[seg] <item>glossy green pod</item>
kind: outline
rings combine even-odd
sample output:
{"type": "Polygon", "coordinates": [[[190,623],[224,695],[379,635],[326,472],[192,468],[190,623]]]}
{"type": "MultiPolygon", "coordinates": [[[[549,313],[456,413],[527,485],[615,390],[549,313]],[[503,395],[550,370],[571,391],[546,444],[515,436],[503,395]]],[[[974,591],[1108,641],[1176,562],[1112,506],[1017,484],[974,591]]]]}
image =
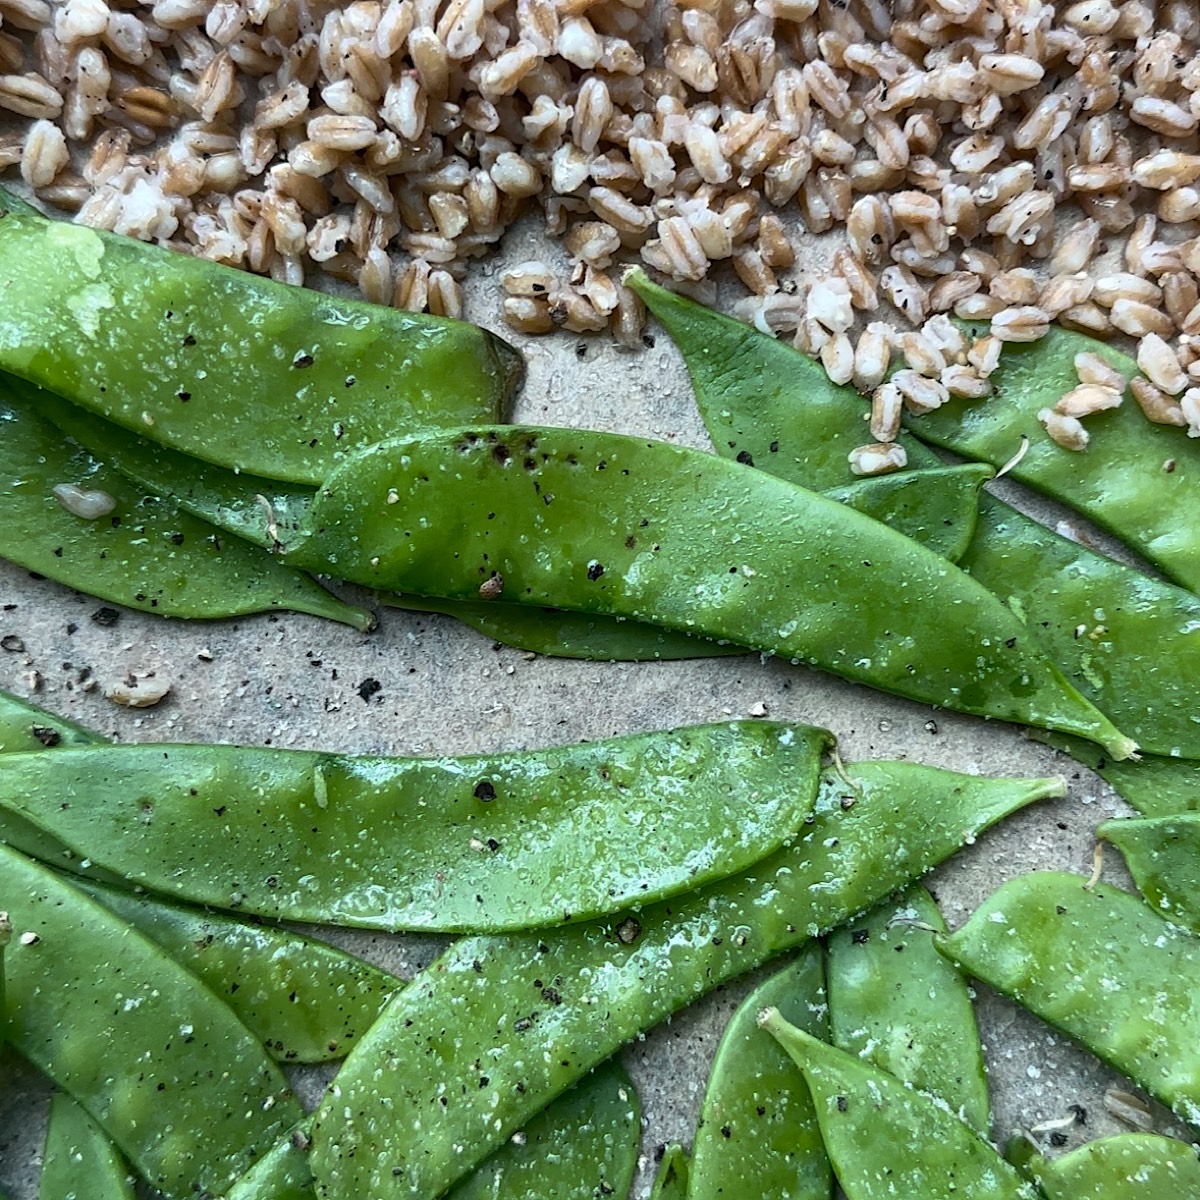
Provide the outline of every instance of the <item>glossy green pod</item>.
{"type": "Polygon", "coordinates": [[[5,962],[5,953],[12,939],[13,930],[11,917],[7,911],[0,907],[0,1053],[8,1039],[8,1027],[9,1023],[6,1002],[5,962]]]}
{"type": "Polygon", "coordinates": [[[881,524],[822,496],[733,462],[677,446],[607,433],[504,427],[441,432],[371,448],[334,473],[318,494],[308,521],[311,532],[294,546],[290,560],[387,590],[478,600],[481,585],[523,604],[599,612],[726,640],[799,661],[916,701],[1081,734],[1124,758],[1136,747],[1075,691],[1037,649],[1027,627],[985,589],[944,559],[881,524]]]}
{"type": "MultiPolygon", "coordinates": [[[[1200,677],[1200,597],[1072,543],[986,493],[981,498],[975,536],[958,564],[1011,608],[1073,684],[1148,752],[1200,758],[1200,712],[1194,680],[1200,677]]],[[[653,284],[635,270],[628,280],[676,342],[692,379],[700,412],[718,453],[731,459],[743,456],[767,472],[809,488],[824,490],[847,482],[849,452],[865,440],[863,398],[852,388],[831,383],[820,365],[785,344],[653,284]]],[[[943,469],[941,460],[919,441],[903,432],[898,440],[906,450],[912,478],[943,469]]]]}
{"type": "Polygon", "coordinates": [[[1200,1161],[1193,1146],[1170,1138],[1144,1133],[1130,1133],[1091,1141],[1055,1159],[1035,1158],[1030,1165],[1031,1173],[1046,1200],[1150,1200],[1155,1197],[1172,1200],[1200,1200],[1200,1161]]]}
{"type": "MultiPolygon", "coordinates": [[[[933,933],[947,931],[938,906],[926,890],[918,885],[829,936],[827,968],[831,1043],[905,1083],[937,1097],[978,1133],[987,1138],[991,1123],[987,1075],[977,1022],[966,982],[934,949],[933,933]]],[[[783,1016],[796,1024],[784,1009],[783,1016]]]]}
{"type": "Polygon", "coordinates": [[[672,1143],[663,1147],[663,1155],[651,1189],[649,1200],[686,1200],[689,1183],[689,1159],[686,1151],[681,1145],[672,1143]]]}
{"type": "Polygon", "coordinates": [[[1200,938],[1168,924],[1134,896],[1101,883],[1089,890],[1087,879],[1068,874],[1038,871],[1009,881],[983,903],[960,930],[937,940],[938,948],[963,971],[1013,999],[1062,1032],[1068,1034],[1192,1123],[1200,1122],[1200,988],[1200,938]]]}
{"type": "Polygon", "coordinates": [[[0,757],[0,807],[49,834],[83,859],[142,887],[179,899],[268,917],[389,930],[490,931],[558,924],[649,902],[746,869],[793,837],[811,809],[805,782],[829,735],[807,727],[746,720],[637,735],[574,746],[460,758],[390,759],[247,747],[151,745],[87,748],[0,757]]]}
{"type": "Polygon", "coordinates": [[[0,688],[0,753],[29,751],[60,746],[84,745],[104,740],[77,723],[54,715],[0,688]]]}
{"type": "Polygon", "coordinates": [[[1079,384],[1073,358],[1080,352],[1096,353],[1131,379],[1140,374],[1135,361],[1093,338],[1054,326],[1037,343],[1007,344],[997,370],[990,376],[994,394],[984,403],[955,399],[928,415],[906,417],[906,427],[923,440],[998,467],[1013,457],[1027,437],[1029,448],[1009,472],[1016,479],[1073,507],[1135,549],[1180,586],[1200,592],[1200,529],[1190,517],[1200,502],[1200,445],[1179,428],[1148,422],[1131,396],[1120,407],[1090,416],[1086,424],[1090,439],[1087,449],[1075,453],[1055,444],[1036,416],[1079,384]]]}
{"type": "Polygon", "coordinates": [[[891,1200],[897,1196],[926,1200],[1036,1200],[1036,1190],[985,1140],[938,1100],[903,1083],[860,1058],[826,1044],[789,1024],[774,1008],[763,1014],[762,1027],[776,1037],[801,1069],[811,1092],[825,1145],[846,1200],[891,1200]]]}
{"type": "Polygon", "coordinates": [[[1200,811],[1164,817],[1106,821],[1097,828],[1097,836],[1115,845],[1124,856],[1131,875],[1147,904],[1163,917],[1200,935],[1200,811]]]}
{"type": "Polygon", "coordinates": [[[374,624],[370,613],[343,603],[305,574],[287,568],[263,550],[222,534],[212,526],[180,510],[172,501],[148,494],[78,446],[69,444],[57,428],[37,415],[34,391],[17,379],[0,386],[0,557],[94,596],[160,615],[193,618],[218,618],[283,608],[329,618],[366,630],[374,624]],[[93,520],[68,512],[53,490],[62,484],[101,494],[113,507],[93,520]]]}
{"type": "Polygon", "coordinates": [[[312,1176],[308,1161],[310,1122],[306,1119],[288,1133],[232,1183],[220,1200],[313,1200],[314,1194],[312,1176]]]}
{"type": "Polygon", "coordinates": [[[356,449],[425,425],[502,419],[504,407],[522,379],[518,353],[493,334],[458,321],[377,306],[280,284],[208,261],[74,224],[49,221],[6,204],[0,211],[0,282],[6,299],[0,314],[0,368],[92,409],[115,422],[199,458],[282,481],[320,483],[336,462],[356,449]]]}
{"type": "MultiPolygon", "coordinates": [[[[321,1200],[415,1200],[436,1198],[550,1101],[625,1042],[718,985],[852,917],[929,870],[990,825],[1037,799],[1064,794],[1061,780],[1001,780],[955,774],[906,762],[853,764],[853,788],[833,771],[822,776],[816,814],[800,840],[742,875],[618,919],[519,935],[463,938],[393,1000],[338,1073],[314,1120],[312,1162],[321,1200]],[[475,1062],[486,1063],[488,1084],[481,1088],[475,1062]]],[[[803,785],[817,790],[816,763],[803,785]]]]}
{"type": "Polygon", "coordinates": [[[687,1186],[687,1200],[713,1200],[752,1196],[767,1200],[830,1200],[833,1184],[832,1169],[824,1149],[811,1098],[800,1071],[775,1041],[758,1026],[758,1015],[766,1008],[778,1008],[792,1023],[819,1037],[828,1035],[828,1020],[823,955],[819,944],[813,942],[803,949],[797,959],[754,989],[737,1008],[724,1031],[711,1068],[693,1146],[687,1186]]]}
{"type": "Polygon", "coordinates": [[[149,941],[46,868],[5,847],[0,847],[0,905],[9,911],[18,936],[6,956],[7,1008],[13,1047],[84,1106],[142,1177],[169,1197],[192,1197],[196,1191],[219,1191],[302,1116],[285,1079],[258,1042],[223,1003],[149,941]]]}
{"type": "Polygon", "coordinates": [[[134,1180],[120,1154],[104,1132],[78,1103],[68,1093],[55,1092],[51,1101],[38,1194],[38,1200],[134,1200],[134,1180]]]}

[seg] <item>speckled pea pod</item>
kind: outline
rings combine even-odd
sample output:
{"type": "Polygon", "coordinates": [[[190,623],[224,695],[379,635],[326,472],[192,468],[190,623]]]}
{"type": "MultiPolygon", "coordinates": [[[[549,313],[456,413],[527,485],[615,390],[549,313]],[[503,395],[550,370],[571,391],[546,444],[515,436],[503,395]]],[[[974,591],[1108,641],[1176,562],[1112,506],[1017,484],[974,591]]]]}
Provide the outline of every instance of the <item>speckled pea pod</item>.
{"type": "Polygon", "coordinates": [[[104,740],[86,728],[64,718],[56,716],[0,688],[0,753],[28,751],[61,746],[84,745],[104,740]]]}
{"type": "Polygon", "coordinates": [[[664,1149],[662,1158],[648,1200],[686,1200],[690,1171],[687,1151],[680,1144],[669,1144],[664,1149]]]}
{"type": "Polygon", "coordinates": [[[14,1048],[83,1105],[140,1174],[169,1197],[191,1197],[196,1191],[219,1191],[302,1116],[283,1076],[250,1033],[214,995],[151,943],[42,866],[0,846],[0,907],[8,908],[19,937],[6,957],[10,1035],[14,1048]]]}
{"type": "Polygon", "coordinates": [[[1097,828],[1097,836],[1115,845],[1124,856],[1131,875],[1148,905],[1163,917],[1200,935],[1200,811],[1165,817],[1106,821],[1097,828]]]}
{"type": "Polygon", "coordinates": [[[5,952],[12,939],[13,929],[10,914],[5,910],[0,908],[0,1053],[8,1039],[8,1016],[6,1004],[5,960],[5,952]]]}
{"type": "Polygon", "coordinates": [[[935,412],[905,419],[908,430],[928,442],[998,467],[1009,461],[1028,437],[1028,450],[1010,472],[1014,478],[1075,508],[1137,550],[1179,585],[1200,592],[1200,531],[1193,516],[1200,501],[1200,445],[1178,428],[1148,422],[1130,397],[1121,406],[1087,418],[1090,441],[1084,452],[1069,451],[1057,445],[1038,421],[1037,413],[1079,385],[1073,358],[1082,351],[1096,353],[1131,379],[1140,373],[1132,360],[1093,338],[1054,326],[1045,337],[1036,343],[1007,345],[998,368],[989,378],[995,393],[984,403],[953,399],[935,412]]]}
{"type": "Polygon", "coordinates": [[[0,193],[0,282],[6,298],[0,316],[0,368],[92,409],[109,419],[197,457],[275,479],[318,484],[341,457],[373,442],[430,424],[497,419],[523,376],[520,356],[491,333],[457,321],[362,303],[277,283],[204,260],[82,226],[50,221],[9,205],[0,193]]]}
{"type": "Polygon", "coordinates": [[[257,1160],[252,1166],[231,1185],[221,1200],[313,1200],[314,1196],[312,1176],[308,1161],[311,1123],[306,1119],[257,1160]]]}
{"type": "Polygon", "coordinates": [[[775,1009],[763,1013],[762,1027],[775,1036],[800,1067],[812,1095],[823,1139],[839,1182],[848,1200],[884,1200],[899,1196],[935,1200],[1036,1200],[1036,1190],[986,1141],[939,1102],[851,1054],[828,1045],[789,1024],[775,1009]]]}
{"type": "MultiPolygon", "coordinates": [[[[797,842],[740,876],[619,919],[519,935],[462,939],[395,998],[343,1065],[314,1120],[312,1161],[321,1200],[431,1200],[442,1193],[556,1096],[624,1043],[714,987],[842,922],[923,874],[990,825],[1033,801],[1064,792],[1060,780],[998,780],[955,774],[906,762],[853,764],[853,789],[833,772],[823,775],[814,819],[797,842]]],[[[805,786],[817,789],[815,762],[805,786]]]]}
{"type": "Polygon", "coordinates": [[[492,931],[550,925],[607,913],[693,888],[747,868],[793,837],[811,809],[810,772],[829,735],[807,727],[745,720],[541,750],[459,758],[393,759],[223,746],[120,746],[0,757],[0,808],[36,826],[89,862],[150,890],[187,901],[271,917],[387,930],[492,931]]]}
{"type": "Polygon", "coordinates": [[[480,430],[440,431],[371,448],[337,471],[318,493],[309,520],[310,534],[296,542],[290,560],[386,590],[478,599],[481,586],[523,604],[599,612],[721,639],[800,661],[905,697],[972,713],[1054,728],[1097,740],[1120,758],[1137,748],[1074,690],[1036,648],[1027,627],[985,589],[942,558],[882,524],[824,497],[718,457],[671,445],[607,433],[503,427],[480,430]]]}
{"type": "Polygon", "coordinates": [[[1200,1200],[1200,1164],[1194,1147],[1170,1138],[1144,1133],[1131,1133],[1091,1141],[1066,1154],[1050,1160],[1037,1156],[1029,1164],[1031,1174],[1047,1200],[1147,1200],[1154,1197],[1172,1200],[1200,1200]]]}
{"type": "Polygon", "coordinates": [[[134,1180],[121,1156],[105,1133],[76,1101],[65,1092],[56,1092],[51,1101],[39,1189],[37,1200],[134,1200],[134,1180]]]}
{"type": "Polygon", "coordinates": [[[144,611],[175,617],[217,618],[284,608],[334,619],[367,630],[374,620],[366,611],[345,604],[302,573],[287,568],[260,549],[220,534],[214,527],[180,510],[173,502],[145,493],[81,448],[67,443],[58,429],[38,416],[28,386],[15,379],[0,390],[0,556],[86,593],[144,611]],[[61,501],[54,489],[83,489],[61,501]],[[84,501],[97,504],[94,510],[78,508],[84,501]]]}
{"type": "MultiPolygon", "coordinates": [[[[982,495],[975,536],[958,564],[1014,610],[1070,682],[1140,743],[1143,751],[1200,758],[1200,718],[1195,681],[1200,675],[1200,598],[1068,541],[986,493],[982,495]]],[[[864,440],[863,399],[851,388],[831,384],[819,365],[785,344],[650,283],[636,272],[628,280],[677,343],[689,370],[702,416],[717,451],[724,457],[746,456],[766,472],[819,491],[848,480],[848,452],[864,440]]],[[[913,437],[900,434],[914,476],[944,467],[939,458],[913,437]]]]}
{"type": "Polygon", "coordinates": [[[991,1119],[986,1067],[973,1007],[965,979],[937,953],[932,934],[947,931],[938,906],[919,884],[829,937],[827,970],[832,1044],[904,1082],[941,1099],[976,1132],[988,1137],[991,1119]]]}
{"type": "Polygon", "coordinates": [[[757,1023],[759,1014],[768,1006],[780,1010],[792,1023],[819,1037],[828,1033],[823,954],[815,942],[804,949],[797,960],[759,985],[739,1006],[725,1028],[712,1065],[694,1141],[687,1188],[688,1200],[757,1196],[764,1200],[830,1200],[833,1184],[831,1165],[825,1152],[810,1095],[799,1070],[783,1050],[757,1023]]]}
{"type": "Polygon", "coordinates": [[[1200,939],[1165,922],[1134,896],[1100,883],[1088,891],[1086,879],[1067,874],[1040,871],[1011,880],[992,895],[957,933],[937,939],[938,948],[959,968],[1016,1001],[1079,1042],[1194,1124],[1200,1119],[1200,939]]]}

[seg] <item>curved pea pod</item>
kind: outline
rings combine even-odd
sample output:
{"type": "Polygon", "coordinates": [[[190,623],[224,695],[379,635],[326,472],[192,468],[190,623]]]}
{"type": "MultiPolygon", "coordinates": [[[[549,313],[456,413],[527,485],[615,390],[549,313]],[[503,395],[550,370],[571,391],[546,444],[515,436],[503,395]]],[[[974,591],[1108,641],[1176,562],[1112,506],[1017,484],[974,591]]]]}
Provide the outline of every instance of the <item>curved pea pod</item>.
{"type": "Polygon", "coordinates": [[[29,751],[60,746],[84,745],[102,740],[96,734],[69,720],[56,716],[5,691],[0,688],[0,753],[29,751]]]}
{"type": "Polygon", "coordinates": [[[457,321],[395,310],[283,285],[203,260],[85,227],[46,220],[6,205],[0,215],[0,277],[6,298],[0,317],[0,368],[92,409],[110,420],[202,459],[275,479],[318,484],[341,457],[363,446],[427,424],[501,419],[503,407],[522,379],[521,357],[491,333],[457,321]]]}
{"type": "Polygon", "coordinates": [[[148,495],[81,448],[67,444],[61,432],[36,414],[32,389],[16,380],[0,390],[0,556],[86,593],[141,610],[174,617],[215,618],[286,608],[332,619],[366,630],[374,624],[369,612],[345,604],[304,574],[287,568],[260,549],[218,534],[215,528],[182,511],[171,501],[148,495]],[[68,510],[55,494],[55,487],[82,489],[106,511],[91,518],[68,510]]]}
{"type": "Polygon", "coordinates": [[[947,931],[938,906],[924,887],[916,886],[829,937],[827,970],[832,1044],[904,1082],[937,1097],[978,1133],[987,1137],[991,1122],[987,1076],[977,1022],[965,979],[938,954],[933,944],[933,933],[947,931]]]}
{"type": "Polygon", "coordinates": [[[663,1154],[650,1194],[649,1200],[686,1200],[689,1183],[689,1162],[686,1150],[680,1144],[674,1143],[664,1147],[663,1154]]]}
{"type": "Polygon", "coordinates": [[[0,757],[0,807],[33,824],[86,860],[143,887],[184,900],[271,917],[389,930],[488,931],[561,924],[651,901],[745,869],[791,839],[811,810],[811,792],[803,785],[829,735],[810,728],[745,720],[535,751],[459,758],[387,759],[223,746],[120,746],[0,757]]]}
{"type": "Polygon", "coordinates": [[[71,1096],[63,1092],[56,1092],[51,1101],[38,1200],[134,1200],[134,1181],[120,1154],[104,1132],[71,1096]]]}
{"type": "Polygon", "coordinates": [[[1173,758],[1144,753],[1138,760],[1112,761],[1098,746],[1080,739],[1038,731],[1034,737],[1064,752],[1095,771],[1129,804],[1147,817],[1164,816],[1200,810],[1200,763],[1193,759],[1173,758]]]}
{"type": "Polygon", "coordinates": [[[775,1036],[800,1068],[811,1092],[825,1146],[847,1200],[881,1200],[898,1196],[935,1200],[1036,1200],[1037,1192],[990,1144],[933,1097],[912,1088],[857,1057],[826,1044],[790,1024],[773,1008],[762,1014],[762,1027],[775,1036]]]}
{"type": "Polygon", "coordinates": [[[312,1176],[308,1161],[310,1123],[306,1119],[263,1155],[242,1175],[237,1178],[221,1200],[313,1200],[314,1196],[312,1176]]]}
{"type": "Polygon", "coordinates": [[[354,1040],[365,1032],[402,981],[330,945],[273,925],[252,924],[217,913],[187,908],[76,878],[74,885],[155,943],[220,997],[279,1062],[317,1063],[344,1057],[354,1040]]]}
{"type": "Polygon", "coordinates": [[[714,1200],[719,1197],[758,1196],[765,1200],[831,1200],[833,1180],[811,1099],[801,1073],[779,1045],[756,1024],[763,1008],[776,1007],[792,1022],[817,1036],[828,1032],[823,956],[818,943],[803,949],[797,960],[765,981],[745,998],[729,1021],[714,1058],[694,1140],[687,1189],[688,1200],[714,1200]]]}
{"type": "Polygon", "coordinates": [[[332,475],[313,503],[309,529],[290,553],[291,560],[382,589],[477,600],[481,585],[523,604],[605,613],[725,640],[791,658],[908,698],[964,711],[1059,729],[1099,741],[1120,758],[1136,747],[1075,691],[1037,650],[1027,628],[990,593],[941,557],[871,519],[809,491],[705,453],[619,435],[568,430],[500,427],[481,431],[442,431],[370,448],[332,475]]]}
{"type": "Polygon", "coordinates": [[[197,1191],[219,1191],[302,1116],[283,1076],[250,1032],[191,975],[121,921],[42,866],[0,846],[0,899],[21,934],[6,957],[11,1044],[25,1057],[82,1104],[139,1173],[168,1197],[190,1197],[197,1191]]]}
{"type": "Polygon", "coordinates": [[[1050,1160],[1037,1156],[1030,1162],[1030,1171],[1046,1200],[1145,1200],[1149,1197],[1168,1197],[1172,1200],[1200,1200],[1200,1164],[1194,1147],[1180,1141],[1152,1134],[1130,1133],[1091,1141],[1068,1153],[1050,1160]]]}
{"type": "MultiPolygon", "coordinates": [[[[567,1087],[627,1041],[718,985],[850,918],[938,864],[980,831],[1031,802],[1064,793],[1061,780],[997,780],[956,774],[905,762],[854,763],[852,789],[834,772],[822,776],[815,817],[800,839],[742,875],[622,918],[526,934],[462,939],[392,1001],[337,1074],[314,1120],[312,1162],[321,1200],[434,1199],[567,1087]],[[475,1062],[487,1064],[488,1085],[481,1088],[475,1062]]],[[[795,784],[816,791],[818,776],[815,758],[795,784]]]]}
{"type": "Polygon", "coordinates": [[[1131,875],[1147,903],[1163,917],[1200,935],[1200,811],[1165,817],[1106,821],[1097,828],[1097,836],[1115,845],[1124,856],[1131,875]]]}
{"type": "Polygon", "coordinates": [[[1039,871],[1010,881],[993,894],[957,933],[937,939],[938,948],[959,968],[1022,1005],[1108,1062],[1193,1124],[1200,1119],[1200,939],[1165,922],[1134,896],[1101,883],[1088,891],[1085,879],[1069,874],[1039,871]]]}
{"type": "Polygon", "coordinates": [[[1200,446],[1179,428],[1148,422],[1132,398],[1116,408],[1088,417],[1089,445],[1079,453],[1057,446],[1039,422],[1036,414],[1079,385],[1073,358],[1082,351],[1099,355],[1130,380],[1140,373],[1135,362],[1097,340],[1053,326],[1045,338],[1030,344],[1009,344],[990,380],[995,393],[984,404],[955,399],[932,413],[905,419],[908,430],[928,442],[999,467],[1012,457],[1026,437],[1029,449],[1010,471],[1014,478],[1077,509],[1135,549],[1177,583],[1194,591],[1200,590],[1200,535],[1191,516],[1200,500],[1200,446]]]}

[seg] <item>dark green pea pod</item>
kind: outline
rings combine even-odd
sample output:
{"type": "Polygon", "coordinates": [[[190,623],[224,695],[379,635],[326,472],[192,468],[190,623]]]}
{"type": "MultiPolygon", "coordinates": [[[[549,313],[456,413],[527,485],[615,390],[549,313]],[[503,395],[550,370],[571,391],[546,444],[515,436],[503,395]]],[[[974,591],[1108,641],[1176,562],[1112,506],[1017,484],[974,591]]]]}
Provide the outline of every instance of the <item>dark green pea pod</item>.
{"type": "Polygon", "coordinates": [[[1091,1141],[1066,1154],[1050,1160],[1037,1156],[1030,1162],[1030,1173],[1047,1200],[1146,1200],[1155,1196],[1173,1200],[1200,1200],[1200,1164],[1194,1147],[1171,1138],[1145,1133],[1129,1133],[1091,1141]]]}
{"type": "Polygon", "coordinates": [[[0,688],[0,753],[29,751],[60,746],[84,745],[104,740],[89,730],[69,720],[56,716],[5,691],[0,688]]]}
{"type": "Polygon", "coordinates": [[[330,945],[273,925],[252,924],[218,913],[188,908],[77,878],[72,881],[88,895],[158,945],[224,1001],[279,1062],[317,1063],[344,1057],[356,1038],[364,1033],[402,981],[330,945]]]}
{"type": "MultiPolygon", "coordinates": [[[[982,497],[974,539],[958,564],[1015,611],[1072,684],[1150,752],[1200,759],[1200,717],[1194,680],[1200,677],[1200,598],[1069,541],[985,493],[982,497]]],[[[819,365],[785,344],[654,285],[635,271],[628,280],[679,346],[692,379],[699,408],[718,454],[729,458],[747,454],[757,467],[805,487],[824,491],[848,480],[848,452],[864,440],[863,398],[851,388],[831,383],[819,365]]],[[[939,457],[914,438],[901,434],[913,478],[944,467],[939,457]]]]}
{"type": "Polygon", "coordinates": [[[454,758],[388,759],[230,746],[109,746],[0,757],[0,807],[37,826],[81,858],[147,889],[184,900],[268,917],[382,929],[488,932],[582,920],[687,890],[747,868],[793,837],[811,809],[811,793],[802,786],[830,735],[808,727],[744,720],[536,751],[454,758]]]}
{"type": "Polygon", "coordinates": [[[997,370],[989,377],[995,393],[983,403],[955,399],[930,414],[905,418],[908,430],[928,442],[998,467],[1009,461],[1028,438],[1028,451],[1011,467],[1011,477],[1069,505],[1131,546],[1180,586],[1200,592],[1200,534],[1191,515],[1200,503],[1200,446],[1179,428],[1148,422],[1131,396],[1119,407],[1088,417],[1089,446],[1081,452],[1068,451],[1051,440],[1036,414],[1079,385],[1073,358],[1080,352],[1096,353],[1131,379],[1141,373],[1133,360],[1093,338],[1054,326],[1037,343],[1007,345],[997,370]]]}
{"type": "Polygon", "coordinates": [[[78,1103],[66,1092],[56,1092],[51,1100],[38,1200],[134,1200],[134,1180],[121,1156],[105,1133],[78,1103]]]}
{"type": "Polygon", "coordinates": [[[600,1066],[526,1124],[520,1140],[510,1140],[489,1157],[475,1173],[447,1193],[447,1200],[591,1200],[603,1196],[627,1197],[635,1174],[641,1130],[640,1100],[632,1083],[620,1064],[611,1061],[600,1066]]]}
{"type": "Polygon", "coordinates": [[[686,1150],[679,1144],[673,1143],[663,1147],[663,1155],[648,1200],[686,1200],[689,1183],[689,1162],[686,1150]]]}
{"type": "Polygon", "coordinates": [[[1200,939],[1167,923],[1132,895],[1100,883],[1089,889],[1088,881],[1071,874],[1038,871],[1008,882],[983,903],[960,930],[937,940],[938,948],[961,970],[1012,998],[1122,1072],[1194,1125],[1200,1121],[1200,995],[1194,983],[1200,976],[1200,939]]]}
{"type": "Polygon", "coordinates": [[[214,527],[180,510],[173,502],[147,494],[81,448],[67,444],[59,430],[36,414],[32,390],[17,380],[0,390],[0,556],[86,593],[136,609],[174,617],[217,618],[284,608],[337,620],[365,631],[374,624],[366,610],[346,605],[307,576],[286,567],[260,549],[218,534],[214,527]],[[98,501],[97,517],[84,517],[63,506],[82,501],[98,501]],[[60,502],[54,488],[84,489],[85,495],[60,502]]]}
{"type": "Polygon", "coordinates": [[[0,847],[0,905],[7,908],[20,935],[6,957],[11,1044],[55,1083],[82,1104],[139,1173],[168,1197],[191,1197],[196,1191],[219,1191],[302,1116],[284,1078],[257,1041],[224,1004],[150,942],[42,866],[5,847],[0,847]]]}
{"type": "Polygon", "coordinates": [[[716,1200],[721,1197],[757,1196],[764,1200],[830,1200],[833,1185],[832,1172],[803,1075],[777,1043],[756,1024],[764,1008],[778,1008],[795,1024],[818,1036],[828,1032],[823,955],[818,943],[807,945],[797,960],[765,981],[747,996],[730,1019],[714,1057],[692,1150],[687,1192],[688,1200],[716,1200]]]}
{"type": "Polygon", "coordinates": [[[310,1144],[310,1122],[306,1119],[263,1155],[241,1176],[237,1178],[221,1200],[313,1200],[314,1196],[312,1176],[308,1161],[308,1152],[310,1144]]]}
{"type": "Polygon", "coordinates": [[[276,283],[195,257],[77,225],[50,221],[13,207],[0,194],[0,277],[6,298],[0,317],[0,368],[98,412],[110,420],[196,457],[273,479],[319,484],[339,459],[368,444],[427,425],[502,419],[504,407],[523,377],[520,357],[508,344],[484,330],[453,320],[377,306],[276,283]]]}
{"type": "Polygon", "coordinates": [[[1163,917],[1200,935],[1200,811],[1164,817],[1106,821],[1097,828],[1097,836],[1115,845],[1124,856],[1130,873],[1147,904],[1163,917]]]}
{"type": "Polygon", "coordinates": [[[920,702],[1072,732],[1104,744],[1115,757],[1126,757],[1137,747],[1074,690],[1036,648],[1026,626],[990,593],[947,561],[886,526],[812,492],[717,457],[664,443],[613,434],[500,426],[479,431],[432,431],[418,438],[374,446],[334,473],[318,494],[310,516],[311,533],[295,544],[290,560],[386,590],[478,600],[481,587],[520,603],[603,613],[721,639],[805,663],[920,702]]]}
{"type": "Polygon", "coordinates": [[[776,1037],[801,1069],[812,1095],[825,1146],[847,1200],[889,1200],[898,1196],[937,1200],[1036,1200],[1036,1190],[983,1138],[935,1098],[914,1089],[858,1057],[828,1045],[791,1025],[773,1008],[762,1015],[762,1027],[776,1037]]]}
{"type": "Polygon", "coordinates": [[[965,979],[937,953],[932,936],[947,929],[936,902],[923,887],[916,886],[829,937],[827,970],[832,1044],[896,1078],[938,1098],[983,1137],[989,1136],[991,1117],[986,1068],[973,1006],[965,979]]]}
{"type": "MultiPolygon", "coordinates": [[[[822,776],[816,814],[798,841],[742,875],[625,917],[527,934],[462,939],[395,997],[337,1074],[314,1122],[312,1160],[320,1200],[433,1200],[560,1093],[627,1041],[718,985],[835,926],[925,873],[992,824],[1037,799],[1064,794],[1061,780],[998,780],[957,774],[906,762],[853,764],[853,788],[833,771],[822,776]],[[488,1084],[481,1087],[475,1063],[486,1063],[488,1084]]],[[[817,790],[816,762],[795,785],[817,790]]]]}

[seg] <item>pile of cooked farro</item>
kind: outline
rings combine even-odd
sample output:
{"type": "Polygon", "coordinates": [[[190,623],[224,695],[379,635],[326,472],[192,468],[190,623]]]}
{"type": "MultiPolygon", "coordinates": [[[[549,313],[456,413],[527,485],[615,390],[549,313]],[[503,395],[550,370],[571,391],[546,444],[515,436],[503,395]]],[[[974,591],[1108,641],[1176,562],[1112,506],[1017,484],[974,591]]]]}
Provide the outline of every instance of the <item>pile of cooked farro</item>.
{"type": "MultiPolygon", "coordinates": [[[[637,259],[693,289],[726,259],[750,293],[738,314],[820,358],[831,377],[873,393],[872,436],[854,466],[866,474],[902,465],[894,439],[901,408],[931,409],[952,396],[985,397],[1002,341],[1036,341],[1053,321],[1096,335],[1135,338],[1142,374],[1131,390],[1149,419],[1200,434],[1200,12],[1197,0],[753,0],[364,0],[346,5],[313,0],[0,0],[0,106],[24,120],[0,142],[0,166],[15,167],[41,200],[75,212],[78,220],[299,284],[316,270],[353,283],[371,301],[458,316],[468,260],[487,253],[522,214],[533,214],[561,244],[566,268],[529,262],[504,274],[504,319],[523,332],[607,330],[626,346],[639,343],[644,312],[618,273],[637,259]],[[798,280],[793,236],[841,234],[816,282],[798,280]],[[969,343],[948,317],[990,321],[990,335],[969,343]],[[1119,241],[1123,271],[1096,265],[1101,246],[1119,241]],[[908,366],[884,384],[893,356],[908,366]]],[[[1090,357],[1079,364],[1080,386],[1042,416],[1051,437],[1076,450],[1088,441],[1082,418],[1120,402],[1127,380],[1090,357]]]]}

